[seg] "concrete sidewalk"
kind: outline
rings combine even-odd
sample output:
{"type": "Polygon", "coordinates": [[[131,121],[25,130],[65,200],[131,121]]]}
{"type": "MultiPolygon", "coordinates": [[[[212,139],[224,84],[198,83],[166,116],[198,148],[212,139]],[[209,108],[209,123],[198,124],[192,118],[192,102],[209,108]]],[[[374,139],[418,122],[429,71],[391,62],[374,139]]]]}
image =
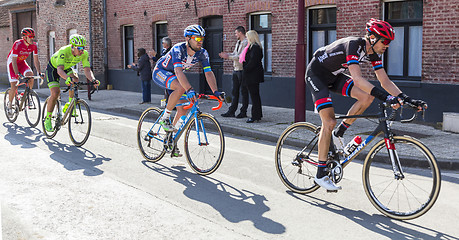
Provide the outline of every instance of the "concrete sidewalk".
{"type": "MultiPolygon", "coordinates": [[[[223,128],[224,132],[253,138],[255,140],[261,140],[270,141],[274,145],[279,137],[286,127],[293,123],[294,119],[294,109],[263,106],[263,119],[258,123],[246,123],[246,119],[226,118],[219,116],[223,113],[226,112],[229,106],[224,105],[220,110],[212,111],[210,108],[216,105],[216,102],[210,101],[200,101],[200,107],[201,111],[210,113],[217,118],[223,128]]],[[[459,158],[457,154],[459,151],[459,134],[449,132],[445,132],[428,125],[394,122],[392,128],[396,133],[408,135],[416,138],[423,142],[434,154],[439,162],[442,169],[459,169],[459,158]]],[[[164,97],[161,95],[152,95],[152,104],[139,104],[142,99],[141,93],[115,90],[100,90],[92,95],[92,100],[88,102],[93,111],[100,111],[123,114],[138,118],[145,109],[152,106],[160,107],[160,100],[164,97]]],[[[374,120],[361,119],[357,119],[345,134],[345,142],[349,141],[356,135],[360,135],[363,139],[374,130],[377,124],[374,120]]],[[[306,121],[320,126],[320,119],[318,115],[307,110],[306,117],[306,121]]],[[[43,100],[49,95],[49,89],[34,89],[43,100]]],[[[87,91],[80,91],[80,97],[87,100],[87,91]]],[[[67,99],[67,95],[63,93],[63,99],[67,99]]],[[[367,152],[371,146],[365,149],[367,152]]],[[[251,107],[249,105],[249,115],[251,107]]]]}

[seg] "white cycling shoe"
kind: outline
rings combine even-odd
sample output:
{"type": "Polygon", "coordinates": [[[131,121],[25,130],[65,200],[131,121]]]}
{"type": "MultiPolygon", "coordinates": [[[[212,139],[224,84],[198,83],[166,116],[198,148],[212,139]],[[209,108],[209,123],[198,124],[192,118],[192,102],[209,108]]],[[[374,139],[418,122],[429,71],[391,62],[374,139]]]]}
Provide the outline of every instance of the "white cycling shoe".
{"type": "Polygon", "coordinates": [[[329,191],[335,191],[340,190],[343,188],[340,186],[338,186],[334,184],[328,176],[325,176],[321,178],[317,178],[317,175],[314,180],[316,184],[317,184],[321,187],[322,187],[329,191]]]}

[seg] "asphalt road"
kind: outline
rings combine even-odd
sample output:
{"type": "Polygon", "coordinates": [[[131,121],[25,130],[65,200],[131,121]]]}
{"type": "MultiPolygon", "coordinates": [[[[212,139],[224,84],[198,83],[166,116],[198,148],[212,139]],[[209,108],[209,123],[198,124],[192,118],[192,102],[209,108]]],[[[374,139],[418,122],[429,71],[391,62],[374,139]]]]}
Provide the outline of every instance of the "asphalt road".
{"type": "Polygon", "coordinates": [[[195,174],[187,164],[185,157],[171,159],[167,156],[157,163],[144,162],[138,150],[135,138],[137,119],[126,116],[94,112],[92,132],[88,142],[81,148],[73,147],[65,126],[54,139],[46,139],[39,128],[28,128],[22,112],[16,124],[8,123],[3,111],[0,115],[0,176],[1,226],[3,239],[225,239],[459,239],[457,224],[459,220],[459,173],[444,171],[440,197],[430,211],[420,218],[406,222],[393,220],[382,215],[371,205],[364,192],[361,181],[361,164],[357,161],[346,168],[341,191],[335,194],[330,194],[321,189],[309,195],[299,195],[289,192],[281,183],[274,167],[274,143],[227,134],[225,158],[219,169],[207,178],[195,174]]]}

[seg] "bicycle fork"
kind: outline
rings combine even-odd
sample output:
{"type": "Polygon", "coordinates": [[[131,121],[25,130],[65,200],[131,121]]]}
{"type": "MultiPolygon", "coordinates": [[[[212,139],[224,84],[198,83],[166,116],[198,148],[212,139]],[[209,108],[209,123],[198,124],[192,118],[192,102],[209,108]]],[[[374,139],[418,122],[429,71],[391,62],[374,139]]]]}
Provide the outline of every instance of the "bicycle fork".
{"type": "Polygon", "coordinates": [[[404,174],[401,166],[399,157],[395,148],[394,139],[392,138],[385,138],[385,144],[391,161],[392,167],[394,174],[394,178],[398,180],[404,179],[404,174]]]}

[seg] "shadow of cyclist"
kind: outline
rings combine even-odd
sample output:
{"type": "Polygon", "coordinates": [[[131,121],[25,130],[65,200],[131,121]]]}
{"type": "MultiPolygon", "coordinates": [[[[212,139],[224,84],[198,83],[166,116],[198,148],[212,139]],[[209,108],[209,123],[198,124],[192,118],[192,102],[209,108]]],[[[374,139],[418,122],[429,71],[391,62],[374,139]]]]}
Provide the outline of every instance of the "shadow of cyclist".
{"type": "Polygon", "coordinates": [[[5,122],[3,125],[7,130],[7,132],[4,137],[5,139],[11,143],[11,145],[21,145],[21,148],[33,148],[37,146],[33,143],[40,141],[41,137],[43,136],[41,131],[35,128],[27,127],[20,126],[14,123],[5,122]],[[19,140],[23,137],[24,141],[19,140]]]}
{"type": "Polygon", "coordinates": [[[83,174],[87,176],[95,176],[103,174],[103,171],[97,168],[96,166],[103,164],[104,161],[108,161],[112,160],[99,154],[96,154],[84,148],[66,144],[62,144],[52,139],[44,138],[43,141],[48,147],[48,149],[53,153],[49,156],[57,162],[61,163],[64,167],[66,169],[70,171],[83,170],[83,174]]]}
{"type": "Polygon", "coordinates": [[[435,230],[405,221],[400,221],[391,219],[383,215],[376,214],[374,215],[370,215],[360,210],[354,210],[317,198],[307,195],[296,194],[290,191],[285,191],[290,195],[295,198],[307,203],[321,208],[348,218],[349,219],[367,229],[385,236],[390,239],[452,239],[459,240],[459,238],[442,233],[435,230]],[[417,229],[424,229],[432,234],[428,234],[415,230],[417,229]],[[408,225],[412,227],[402,226],[404,225],[408,225]],[[402,225],[397,223],[404,223],[402,225]]]}
{"type": "Polygon", "coordinates": [[[166,167],[160,164],[151,163],[147,161],[142,161],[144,165],[154,171],[169,177],[173,178],[173,180],[185,186],[184,195],[193,200],[204,203],[209,205],[219,212],[224,218],[233,223],[241,222],[247,220],[252,222],[255,228],[266,233],[275,234],[283,234],[286,230],[285,226],[262,215],[271,209],[263,202],[268,201],[264,196],[245,189],[240,190],[230,185],[210,177],[204,177],[191,172],[186,171],[184,166],[166,167]]]}

